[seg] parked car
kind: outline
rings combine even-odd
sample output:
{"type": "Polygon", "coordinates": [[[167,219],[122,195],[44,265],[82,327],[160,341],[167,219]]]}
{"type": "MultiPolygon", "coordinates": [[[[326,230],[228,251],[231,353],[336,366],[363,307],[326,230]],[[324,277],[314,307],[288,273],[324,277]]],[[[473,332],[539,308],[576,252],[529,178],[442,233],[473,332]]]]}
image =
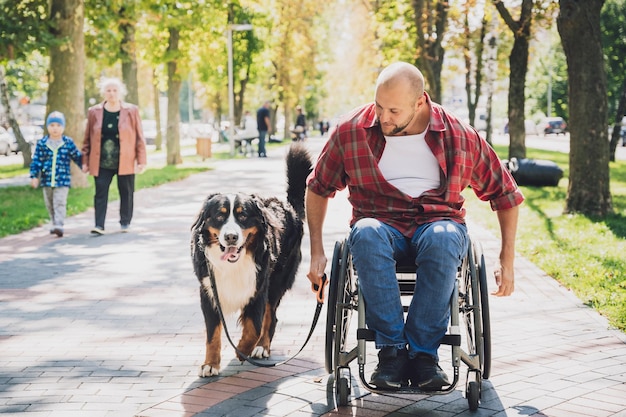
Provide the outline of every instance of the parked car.
{"type": "Polygon", "coordinates": [[[20,125],[20,130],[25,140],[30,143],[33,150],[38,141],[44,137],[44,131],[42,127],[37,125],[20,125]]]}
{"type": "MultiPolygon", "coordinates": [[[[26,142],[30,144],[31,148],[31,152],[34,152],[36,145],[39,140],[43,138],[44,134],[44,130],[40,126],[34,125],[24,125],[20,126],[20,130],[26,142]]],[[[8,132],[12,139],[11,149],[16,155],[19,151],[19,146],[16,138],[11,128],[9,128],[8,132]]]]}
{"type": "Polygon", "coordinates": [[[567,125],[562,117],[550,117],[544,119],[540,124],[538,130],[544,134],[544,135],[549,134],[554,134],[558,135],[561,134],[565,135],[567,131],[567,125]]]}
{"type": "MultiPolygon", "coordinates": [[[[528,135],[536,135],[537,133],[537,128],[532,120],[525,120],[524,122],[525,134],[528,135]]],[[[509,134],[509,126],[508,121],[507,119],[503,128],[503,133],[505,134],[509,134]]]]}
{"type": "Polygon", "coordinates": [[[8,133],[8,132],[4,127],[0,126],[0,155],[4,155],[7,156],[11,154],[12,150],[12,144],[14,140],[12,135],[8,133]]]}

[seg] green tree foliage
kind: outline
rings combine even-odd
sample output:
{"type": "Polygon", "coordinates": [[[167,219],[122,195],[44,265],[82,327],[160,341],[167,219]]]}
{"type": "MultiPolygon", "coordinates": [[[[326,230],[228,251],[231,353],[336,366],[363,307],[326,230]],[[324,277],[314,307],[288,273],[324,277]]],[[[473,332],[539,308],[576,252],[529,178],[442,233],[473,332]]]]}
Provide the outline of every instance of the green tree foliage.
{"type": "Polygon", "coordinates": [[[607,85],[608,107],[609,115],[614,115],[618,105],[623,89],[624,80],[626,79],[626,0],[607,0],[601,12],[602,43],[607,70],[607,85]]]}
{"type": "Polygon", "coordinates": [[[47,47],[56,44],[53,34],[54,28],[47,20],[47,0],[21,0],[16,2],[3,2],[0,6],[0,67],[0,94],[2,94],[3,114],[0,120],[3,120],[13,128],[24,160],[24,166],[30,165],[31,157],[30,146],[24,139],[21,133],[16,119],[8,103],[17,80],[11,76],[12,83],[7,82],[5,67],[9,62],[13,63],[23,61],[34,52],[45,51],[47,47]]]}
{"type": "Polygon", "coordinates": [[[314,29],[318,24],[323,11],[331,0],[299,0],[295,1],[283,0],[275,2],[265,0],[258,3],[263,9],[273,11],[268,16],[268,31],[262,35],[266,40],[266,54],[263,58],[265,62],[260,64],[269,70],[265,83],[275,102],[275,111],[281,104],[285,120],[285,129],[284,134],[288,137],[288,129],[293,123],[291,119],[296,105],[306,103],[307,93],[315,90],[315,85],[319,72],[316,61],[319,56],[317,40],[314,35],[314,29]]]}
{"type": "Polygon", "coordinates": [[[49,60],[47,54],[43,55],[40,51],[35,51],[21,58],[9,61],[6,65],[6,78],[9,90],[15,98],[15,96],[28,98],[28,100],[36,99],[42,96],[47,90],[47,73],[49,64],[49,60]]]}
{"type": "MultiPolygon", "coordinates": [[[[139,0],[86,0],[86,20],[85,39],[87,47],[87,56],[94,61],[101,68],[108,68],[120,62],[122,78],[129,92],[124,100],[139,105],[136,53],[135,31],[142,4],[139,0]]],[[[94,84],[97,80],[93,79],[87,82],[94,84]]]]}
{"type": "Polygon", "coordinates": [[[609,125],[613,125],[610,140],[610,159],[614,162],[616,149],[620,140],[621,123],[626,114],[626,0],[608,0],[601,12],[601,21],[602,41],[607,73],[607,86],[609,125]]]}
{"type": "Polygon", "coordinates": [[[55,41],[50,32],[49,21],[47,20],[48,0],[20,0],[18,1],[5,1],[0,4],[0,62],[5,63],[9,60],[17,60],[25,58],[32,52],[37,50],[44,53],[49,44],[55,41]]]}
{"type": "Polygon", "coordinates": [[[145,3],[146,19],[146,31],[140,39],[150,38],[149,45],[153,63],[162,65],[166,72],[168,105],[167,114],[166,145],[167,153],[166,160],[168,165],[175,165],[182,162],[180,151],[180,96],[182,80],[186,78],[190,68],[192,50],[195,43],[205,39],[201,35],[207,23],[212,21],[213,14],[224,10],[223,2],[202,0],[198,1],[154,0],[145,3]]]}
{"type": "MultiPolygon", "coordinates": [[[[535,114],[543,116],[562,116],[567,122],[569,119],[567,66],[565,56],[557,33],[549,30],[542,38],[533,49],[532,55],[536,58],[532,60],[529,69],[529,77],[526,90],[527,116],[535,114]]],[[[536,123],[540,117],[534,117],[536,123]]]]}
{"type": "Polygon", "coordinates": [[[411,6],[411,2],[405,1],[390,2],[374,1],[370,2],[372,10],[375,16],[375,27],[376,45],[383,57],[383,61],[381,64],[383,67],[393,62],[398,61],[413,62],[415,58],[415,42],[416,34],[414,14],[414,10],[411,6]]]}
{"type": "Polygon", "coordinates": [[[449,2],[446,0],[412,0],[416,33],[415,40],[415,55],[414,62],[418,68],[420,68],[429,86],[429,91],[433,100],[437,102],[441,102],[442,95],[441,86],[441,73],[443,65],[443,60],[445,52],[443,43],[444,35],[447,29],[448,20],[449,2]]]}

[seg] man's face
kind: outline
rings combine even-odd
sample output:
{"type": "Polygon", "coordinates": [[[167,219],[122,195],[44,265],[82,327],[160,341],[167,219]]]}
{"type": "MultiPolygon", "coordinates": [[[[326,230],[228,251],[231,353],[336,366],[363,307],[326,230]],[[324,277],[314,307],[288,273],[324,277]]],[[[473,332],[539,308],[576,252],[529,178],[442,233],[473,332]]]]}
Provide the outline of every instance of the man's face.
{"type": "Polygon", "coordinates": [[[379,86],[376,91],[375,98],[376,112],[383,134],[387,136],[391,136],[398,135],[405,131],[414,119],[417,111],[418,105],[414,102],[413,95],[409,93],[403,83],[395,83],[394,85],[388,86],[379,86]]]}

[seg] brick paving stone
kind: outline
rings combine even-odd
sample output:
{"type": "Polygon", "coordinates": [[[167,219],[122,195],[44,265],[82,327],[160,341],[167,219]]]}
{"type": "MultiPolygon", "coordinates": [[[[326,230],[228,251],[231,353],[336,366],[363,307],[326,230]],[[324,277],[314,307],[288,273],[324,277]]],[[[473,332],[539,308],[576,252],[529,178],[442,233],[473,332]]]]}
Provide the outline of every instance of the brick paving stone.
{"type": "MultiPolygon", "coordinates": [[[[117,202],[110,203],[107,227],[113,233],[97,238],[89,236],[94,211],[69,218],[64,239],[50,238],[44,226],[0,241],[0,415],[27,417],[86,417],[341,416],[446,416],[498,417],[525,416],[550,417],[588,415],[626,417],[626,336],[609,328],[607,321],[522,256],[516,260],[516,293],[509,298],[490,298],[493,355],[491,380],[484,381],[481,406],[477,412],[469,412],[464,394],[465,368],[456,390],[447,395],[378,395],[361,388],[355,360],[351,365],[352,391],[349,406],[336,408],[332,378],[324,370],[325,308],[310,343],[295,360],[265,369],[237,361],[233,349],[224,339],[220,377],[198,378],[196,373],[204,357],[204,326],[198,298],[198,285],[189,260],[189,226],[208,190],[236,190],[284,198],[284,149],[277,149],[266,159],[211,161],[215,169],[179,182],[136,192],[136,214],[131,234],[117,233],[117,202]]],[[[316,304],[305,276],[309,259],[307,237],[303,243],[303,262],[293,289],[285,296],[278,311],[279,322],[272,348],[272,361],[283,361],[298,351],[306,336],[316,304]]],[[[350,209],[343,192],[330,202],[326,232],[327,255],[331,256],[335,240],[345,238],[350,209]]],[[[489,269],[499,249],[498,239],[478,225],[469,213],[469,232],[482,244],[489,269]]],[[[367,344],[365,373],[368,377],[376,363],[376,350],[367,344]]],[[[234,341],[240,336],[235,317],[228,317],[227,326],[234,341]]],[[[322,141],[312,137],[307,143],[315,154],[321,149],[322,141]]],[[[449,366],[449,351],[441,349],[442,366],[449,366]]]]}

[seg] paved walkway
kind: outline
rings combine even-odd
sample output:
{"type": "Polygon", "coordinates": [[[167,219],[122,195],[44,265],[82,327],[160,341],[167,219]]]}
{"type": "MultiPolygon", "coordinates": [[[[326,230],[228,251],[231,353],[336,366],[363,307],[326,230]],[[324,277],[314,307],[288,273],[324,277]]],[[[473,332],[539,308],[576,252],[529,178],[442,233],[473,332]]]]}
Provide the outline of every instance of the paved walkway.
{"type": "MultiPolygon", "coordinates": [[[[510,299],[491,298],[493,356],[492,377],[484,383],[483,400],[478,412],[470,413],[463,392],[465,367],[457,390],[445,396],[371,394],[354,381],[352,400],[348,407],[335,407],[331,380],[324,370],[325,309],[311,342],[296,359],[271,369],[239,363],[225,341],[223,348],[223,373],[217,378],[198,379],[197,370],[204,358],[204,330],[197,285],[189,255],[189,228],[205,196],[210,192],[236,190],[284,197],[284,149],[274,149],[269,158],[210,162],[216,169],[181,181],[138,192],[132,233],[118,233],[116,203],[110,204],[106,237],[89,237],[93,211],[67,219],[65,238],[53,238],[44,227],[0,240],[0,413],[9,416],[40,417],[101,417],[318,416],[346,415],[357,416],[626,416],[626,336],[609,328],[605,320],[527,260],[518,258],[516,292],[510,299]]],[[[304,260],[295,286],[278,309],[279,325],[273,346],[273,358],[282,360],[296,353],[306,336],[316,304],[304,273],[308,267],[308,238],[303,245],[304,260]]],[[[335,240],[345,237],[349,208],[343,194],[331,202],[326,232],[329,257],[335,240]]],[[[470,229],[483,244],[490,265],[498,247],[496,238],[469,219],[470,229]]],[[[307,142],[315,154],[321,147],[320,138],[307,142]]],[[[374,348],[368,348],[368,365],[375,365],[374,348]]],[[[236,341],[238,332],[234,319],[229,326],[236,341]]]]}

